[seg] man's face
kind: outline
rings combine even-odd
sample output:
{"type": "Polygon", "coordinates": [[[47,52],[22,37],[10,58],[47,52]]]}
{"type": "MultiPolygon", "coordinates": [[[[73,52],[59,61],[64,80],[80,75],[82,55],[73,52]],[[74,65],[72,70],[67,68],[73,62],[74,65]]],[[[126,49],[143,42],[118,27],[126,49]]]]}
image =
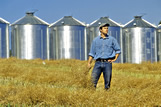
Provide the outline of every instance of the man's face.
{"type": "Polygon", "coordinates": [[[106,25],[104,28],[103,26],[101,30],[100,28],[100,31],[101,33],[106,34],[108,33],[108,27],[106,25]]]}

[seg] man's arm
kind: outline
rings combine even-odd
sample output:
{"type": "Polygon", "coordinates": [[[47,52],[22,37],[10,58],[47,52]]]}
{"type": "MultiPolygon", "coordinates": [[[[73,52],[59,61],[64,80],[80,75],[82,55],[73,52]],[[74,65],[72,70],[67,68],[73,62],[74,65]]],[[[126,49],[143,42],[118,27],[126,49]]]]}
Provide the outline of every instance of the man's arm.
{"type": "Polygon", "coordinates": [[[119,56],[119,54],[116,54],[115,57],[115,59],[113,59],[113,62],[116,61],[119,56]]]}
{"type": "Polygon", "coordinates": [[[91,66],[91,65],[93,58],[92,56],[89,56],[88,63],[88,65],[87,65],[90,70],[91,66]]]}
{"type": "Polygon", "coordinates": [[[91,68],[91,64],[93,59],[95,55],[95,41],[93,39],[93,42],[92,42],[90,51],[88,61],[88,65],[87,65],[89,69],[91,68]]]}
{"type": "Polygon", "coordinates": [[[113,39],[113,45],[114,43],[113,47],[116,53],[115,55],[115,59],[108,60],[108,62],[112,63],[112,62],[116,61],[120,54],[121,54],[121,50],[119,45],[116,39],[113,39]]]}

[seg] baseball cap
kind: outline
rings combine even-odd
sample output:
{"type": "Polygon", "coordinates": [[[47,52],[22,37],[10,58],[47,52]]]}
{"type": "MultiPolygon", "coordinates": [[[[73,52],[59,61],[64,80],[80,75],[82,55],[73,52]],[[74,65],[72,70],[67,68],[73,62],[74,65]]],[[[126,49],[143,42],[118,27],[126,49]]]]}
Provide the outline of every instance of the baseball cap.
{"type": "Polygon", "coordinates": [[[99,29],[102,27],[106,26],[110,26],[110,24],[106,23],[102,23],[101,25],[100,23],[99,29]]]}

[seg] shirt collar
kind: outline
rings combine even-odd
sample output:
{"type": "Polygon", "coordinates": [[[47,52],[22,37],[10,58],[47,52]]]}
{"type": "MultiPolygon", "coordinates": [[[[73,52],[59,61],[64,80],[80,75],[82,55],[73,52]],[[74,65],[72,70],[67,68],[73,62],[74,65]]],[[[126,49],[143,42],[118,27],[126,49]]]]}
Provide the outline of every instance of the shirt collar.
{"type": "MultiPolygon", "coordinates": [[[[109,39],[109,35],[106,35],[106,37],[104,39],[109,39]]],[[[102,35],[99,35],[101,40],[102,39],[103,39],[101,36],[102,35]]]]}

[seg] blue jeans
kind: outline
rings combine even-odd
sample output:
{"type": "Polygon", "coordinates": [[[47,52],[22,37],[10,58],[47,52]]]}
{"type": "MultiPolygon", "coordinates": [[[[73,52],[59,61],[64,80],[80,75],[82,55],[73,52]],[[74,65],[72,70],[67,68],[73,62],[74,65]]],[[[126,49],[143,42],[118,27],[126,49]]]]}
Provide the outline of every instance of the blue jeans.
{"type": "Polygon", "coordinates": [[[105,89],[109,89],[110,87],[112,72],[112,63],[107,62],[103,62],[97,61],[96,60],[94,68],[92,72],[92,82],[95,88],[96,88],[97,84],[98,81],[102,72],[103,72],[104,79],[105,89]]]}

